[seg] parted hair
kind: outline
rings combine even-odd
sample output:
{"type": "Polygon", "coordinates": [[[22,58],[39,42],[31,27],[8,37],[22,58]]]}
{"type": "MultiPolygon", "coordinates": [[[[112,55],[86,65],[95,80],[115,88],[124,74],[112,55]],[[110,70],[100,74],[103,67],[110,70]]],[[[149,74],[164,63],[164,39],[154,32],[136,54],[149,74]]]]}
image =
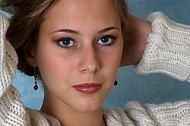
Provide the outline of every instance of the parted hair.
{"type": "MultiPolygon", "coordinates": [[[[25,58],[25,51],[28,46],[30,49],[35,46],[38,40],[38,34],[41,23],[43,22],[45,13],[55,4],[60,0],[0,0],[0,5],[2,10],[11,14],[12,15],[10,19],[10,25],[7,31],[6,36],[7,40],[11,43],[14,48],[15,49],[18,56],[18,69],[26,74],[30,76],[34,75],[34,68],[29,64],[25,58]]],[[[116,8],[121,19],[122,31],[126,38],[126,34],[129,30],[128,14],[128,10],[126,5],[125,0],[111,0],[116,8]]]]}

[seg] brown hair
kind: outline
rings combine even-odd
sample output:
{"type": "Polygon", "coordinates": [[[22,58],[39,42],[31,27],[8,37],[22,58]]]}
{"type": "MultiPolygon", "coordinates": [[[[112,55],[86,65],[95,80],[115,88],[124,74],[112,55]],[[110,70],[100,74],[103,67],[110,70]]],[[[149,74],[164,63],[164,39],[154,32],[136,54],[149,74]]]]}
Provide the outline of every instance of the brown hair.
{"type": "MultiPolygon", "coordinates": [[[[19,58],[18,67],[18,69],[27,74],[28,75],[32,76],[34,73],[34,68],[26,61],[24,52],[24,48],[29,45],[31,46],[36,44],[38,38],[38,34],[39,28],[43,20],[45,12],[52,7],[55,3],[59,1],[60,0],[2,0],[2,5],[5,7],[9,8],[13,14],[12,18],[10,20],[10,27],[8,28],[6,36],[7,38],[15,49],[19,58]],[[10,9],[10,4],[11,6],[12,9],[10,9]]],[[[112,0],[113,4],[114,3],[119,15],[121,19],[122,31],[125,36],[129,28],[128,17],[128,10],[124,0],[112,0]]]]}
{"type": "MultiPolygon", "coordinates": [[[[10,25],[7,31],[6,36],[8,40],[12,45],[15,49],[17,53],[19,59],[18,62],[18,69],[30,76],[34,75],[34,68],[26,61],[24,52],[24,48],[27,46],[34,46],[36,42],[37,41],[39,28],[43,20],[44,14],[51,6],[55,4],[58,0],[12,0],[18,2],[11,2],[15,4],[11,6],[14,7],[14,11],[10,10],[14,13],[12,13],[12,17],[10,20],[10,25]]],[[[10,0],[9,0],[10,2],[12,1],[10,0]]]]}

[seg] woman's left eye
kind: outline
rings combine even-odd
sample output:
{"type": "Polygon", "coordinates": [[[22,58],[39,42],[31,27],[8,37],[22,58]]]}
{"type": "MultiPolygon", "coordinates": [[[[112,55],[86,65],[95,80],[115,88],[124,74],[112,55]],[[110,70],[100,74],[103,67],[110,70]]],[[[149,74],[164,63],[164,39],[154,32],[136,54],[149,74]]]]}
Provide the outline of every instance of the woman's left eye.
{"type": "Polygon", "coordinates": [[[98,44],[105,45],[111,45],[114,41],[116,38],[115,36],[109,35],[108,36],[104,36],[102,37],[98,40],[98,44]]]}

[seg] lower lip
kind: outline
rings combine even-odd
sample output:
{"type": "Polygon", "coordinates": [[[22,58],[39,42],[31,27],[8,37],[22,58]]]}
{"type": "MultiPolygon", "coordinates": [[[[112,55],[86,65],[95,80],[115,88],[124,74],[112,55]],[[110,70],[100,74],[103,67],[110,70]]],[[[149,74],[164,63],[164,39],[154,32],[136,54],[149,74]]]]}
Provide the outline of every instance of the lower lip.
{"type": "Polygon", "coordinates": [[[72,87],[74,88],[78,91],[85,94],[91,94],[95,93],[100,90],[101,86],[101,85],[96,84],[98,85],[94,84],[84,84],[80,85],[76,85],[72,87]]]}

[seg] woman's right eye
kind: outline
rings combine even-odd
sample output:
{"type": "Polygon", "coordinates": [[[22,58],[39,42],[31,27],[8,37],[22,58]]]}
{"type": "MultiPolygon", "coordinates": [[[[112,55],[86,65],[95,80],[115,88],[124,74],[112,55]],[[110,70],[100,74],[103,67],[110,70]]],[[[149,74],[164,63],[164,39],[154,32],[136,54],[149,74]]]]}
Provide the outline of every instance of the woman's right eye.
{"type": "Polygon", "coordinates": [[[74,46],[75,44],[74,40],[71,38],[61,38],[56,41],[59,46],[63,48],[68,48],[74,46]]]}

